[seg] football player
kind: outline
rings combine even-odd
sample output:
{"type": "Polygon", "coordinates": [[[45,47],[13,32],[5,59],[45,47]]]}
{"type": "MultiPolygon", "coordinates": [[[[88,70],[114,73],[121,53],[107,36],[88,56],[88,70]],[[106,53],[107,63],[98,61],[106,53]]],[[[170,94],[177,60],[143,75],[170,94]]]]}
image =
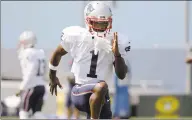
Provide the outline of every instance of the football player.
{"type": "Polygon", "coordinates": [[[43,50],[35,48],[35,47],[37,40],[36,35],[31,31],[25,31],[20,35],[19,40],[19,49],[18,51],[19,57],[22,73],[22,81],[21,83],[19,92],[15,95],[20,96],[21,96],[21,106],[19,114],[20,119],[28,119],[29,117],[29,111],[31,108],[33,116],[33,117],[38,118],[43,118],[41,111],[43,104],[43,99],[45,92],[45,84],[46,84],[44,79],[46,63],[45,54],[43,50]]]}
{"type": "Polygon", "coordinates": [[[73,26],[65,28],[62,32],[61,38],[61,42],[53,53],[49,64],[50,72],[49,70],[50,82],[50,90],[53,95],[54,92],[57,96],[57,86],[62,87],[56,75],[58,67],[57,67],[61,59],[61,57],[69,53],[72,57],[74,59],[71,71],[74,73],[76,85],[72,89],[71,98],[72,96],[72,101],[76,108],[79,110],[87,113],[87,118],[92,119],[111,119],[112,117],[108,88],[106,81],[108,80],[112,80],[113,66],[117,75],[119,79],[124,79],[126,75],[127,71],[127,66],[124,60],[127,54],[126,50],[129,45],[128,38],[122,35],[117,34],[117,32],[111,32],[112,24],[112,12],[109,6],[102,2],[96,2],[94,1],[85,6],[84,15],[86,25],[86,29],[78,26],[73,26]]]}
{"type": "MultiPolygon", "coordinates": [[[[74,85],[75,87],[75,75],[74,77],[73,73],[70,73],[67,77],[67,78],[69,85],[69,89],[67,94],[66,101],[67,115],[67,119],[73,119],[71,118],[73,114],[74,115],[74,119],[78,119],[79,117],[79,112],[72,103],[71,96],[71,92],[74,85]]],[[[73,62],[73,58],[71,61],[70,59],[69,65],[70,69],[71,69],[73,62]]]]}

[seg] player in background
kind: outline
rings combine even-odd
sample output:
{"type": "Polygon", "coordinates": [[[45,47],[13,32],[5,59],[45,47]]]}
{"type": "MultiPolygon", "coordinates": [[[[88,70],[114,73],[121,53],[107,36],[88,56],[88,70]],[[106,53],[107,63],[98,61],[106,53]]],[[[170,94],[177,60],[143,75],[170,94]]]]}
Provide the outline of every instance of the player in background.
{"type": "Polygon", "coordinates": [[[72,96],[72,101],[76,108],[81,111],[87,113],[87,118],[96,119],[112,119],[112,114],[110,104],[109,92],[107,83],[105,82],[112,80],[113,74],[113,66],[117,75],[121,80],[125,78],[127,71],[127,66],[124,61],[124,59],[127,55],[126,49],[129,45],[129,41],[127,37],[116,33],[118,32],[111,32],[112,24],[112,12],[109,6],[101,2],[92,1],[85,7],[84,14],[86,29],[79,26],[73,26],[63,29],[61,37],[61,42],[53,53],[49,64],[50,88],[51,94],[55,93],[57,96],[57,86],[62,87],[56,75],[58,67],[61,57],[69,53],[72,57],[74,59],[71,71],[74,73],[76,85],[72,89],[71,98],[72,96]]]}
{"type": "MultiPolygon", "coordinates": [[[[68,82],[69,84],[69,88],[66,99],[66,103],[67,115],[67,119],[79,119],[79,113],[78,109],[76,109],[72,102],[71,97],[71,92],[74,85],[75,87],[75,75],[74,77],[73,73],[70,73],[67,77],[68,82]]],[[[73,65],[73,60],[74,59],[70,60],[69,65],[71,71],[72,63],[73,65]]]]}
{"type": "MultiPolygon", "coordinates": [[[[128,61],[127,59],[126,64],[129,66],[127,74],[123,81],[120,81],[114,72],[115,91],[115,94],[113,100],[113,118],[116,119],[128,119],[130,118],[131,110],[130,112],[131,108],[130,103],[129,99],[130,99],[128,91],[128,84],[131,78],[131,72],[130,65],[128,61]]],[[[129,51],[129,48],[126,49],[129,51]]]]}
{"type": "Polygon", "coordinates": [[[39,119],[44,118],[41,112],[43,104],[44,99],[43,98],[46,90],[45,89],[45,79],[44,79],[46,63],[45,54],[43,50],[35,48],[35,47],[37,40],[36,35],[31,31],[25,31],[20,35],[19,39],[19,43],[18,58],[19,58],[22,72],[22,81],[20,85],[19,91],[16,95],[21,97],[21,103],[19,115],[20,119],[28,119],[29,117],[29,110],[32,109],[32,116],[35,118],[39,119]]]}

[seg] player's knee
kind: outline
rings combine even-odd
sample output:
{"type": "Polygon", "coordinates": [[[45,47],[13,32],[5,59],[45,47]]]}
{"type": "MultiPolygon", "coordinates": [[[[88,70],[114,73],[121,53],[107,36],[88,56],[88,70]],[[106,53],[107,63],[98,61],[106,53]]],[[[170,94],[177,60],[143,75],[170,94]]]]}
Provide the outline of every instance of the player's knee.
{"type": "Polygon", "coordinates": [[[95,92],[101,94],[105,95],[106,94],[108,90],[108,86],[106,82],[99,82],[101,83],[97,83],[94,89],[95,92]]]}

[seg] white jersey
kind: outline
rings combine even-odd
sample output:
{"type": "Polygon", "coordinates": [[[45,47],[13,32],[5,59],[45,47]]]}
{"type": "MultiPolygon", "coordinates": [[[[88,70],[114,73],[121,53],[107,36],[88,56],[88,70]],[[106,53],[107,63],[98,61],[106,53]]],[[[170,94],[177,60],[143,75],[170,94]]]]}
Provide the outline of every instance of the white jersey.
{"type": "Polygon", "coordinates": [[[22,90],[24,90],[40,85],[45,85],[44,74],[45,76],[45,69],[46,65],[45,54],[43,50],[42,49],[28,48],[19,52],[19,57],[22,73],[23,77],[22,78],[23,80],[20,86],[21,91],[22,90]]]}
{"type": "MultiPolygon", "coordinates": [[[[86,82],[94,79],[105,80],[112,80],[113,72],[114,55],[113,55],[112,51],[108,53],[104,51],[100,51],[96,56],[94,53],[94,44],[93,40],[99,37],[94,37],[87,29],[77,26],[71,26],[73,27],[68,27],[63,30],[62,33],[62,39],[61,44],[66,51],[71,54],[72,58],[74,59],[73,64],[71,71],[72,72],[74,73],[75,77],[76,83],[80,84],[84,84],[86,82]]],[[[118,40],[119,50],[122,57],[126,58],[127,54],[127,49],[129,49],[129,39],[121,35],[118,35],[118,40]]],[[[113,34],[108,34],[106,38],[106,39],[111,41],[111,44],[113,39],[113,34]]]]}

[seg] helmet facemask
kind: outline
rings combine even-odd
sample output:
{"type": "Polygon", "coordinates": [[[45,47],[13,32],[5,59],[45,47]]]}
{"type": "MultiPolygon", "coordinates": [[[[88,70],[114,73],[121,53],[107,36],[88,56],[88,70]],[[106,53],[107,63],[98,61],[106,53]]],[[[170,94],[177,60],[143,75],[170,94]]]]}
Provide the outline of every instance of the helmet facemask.
{"type": "Polygon", "coordinates": [[[105,19],[100,19],[91,17],[87,17],[86,22],[89,28],[89,31],[92,33],[102,33],[106,34],[106,33],[110,32],[110,30],[112,27],[112,19],[111,18],[105,19]]]}
{"type": "Polygon", "coordinates": [[[35,46],[35,44],[29,43],[27,42],[29,41],[21,40],[20,39],[19,46],[25,49],[27,48],[31,48],[35,46]]]}
{"type": "Polygon", "coordinates": [[[111,28],[112,28],[112,12],[109,6],[103,3],[104,2],[93,1],[91,2],[86,6],[84,11],[84,15],[86,26],[89,31],[91,34],[95,34],[100,37],[104,37],[109,33],[111,28]]]}

